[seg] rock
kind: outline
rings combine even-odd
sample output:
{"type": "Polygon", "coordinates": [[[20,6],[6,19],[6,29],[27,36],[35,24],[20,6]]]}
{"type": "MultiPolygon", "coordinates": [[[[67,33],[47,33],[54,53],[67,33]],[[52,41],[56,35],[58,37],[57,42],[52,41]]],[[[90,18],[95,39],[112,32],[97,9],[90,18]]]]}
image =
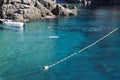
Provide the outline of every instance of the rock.
{"type": "Polygon", "coordinates": [[[3,0],[3,4],[8,4],[6,3],[10,1],[6,0],[3,0]]]}
{"type": "Polygon", "coordinates": [[[17,14],[15,17],[15,21],[21,22],[24,21],[24,18],[22,14],[17,14]]]}
{"type": "Polygon", "coordinates": [[[21,4],[19,5],[20,9],[29,9],[31,7],[29,5],[21,4]]]}
{"type": "Polygon", "coordinates": [[[31,4],[30,0],[23,0],[21,1],[23,5],[24,4],[30,5],[31,4]]]}
{"type": "Polygon", "coordinates": [[[61,5],[65,8],[68,8],[68,5],[66,4],[61,5]]]}
{"type": "Polygon", "coordinates": [[[41,17],[43,18],[47,16],[54,16],[54,14],[50,12],[52,11],[49,10],[40,3],[37,1],[36,3],[36,7],[41,10],[41,17]]]}
{"type": "Polygon", "coordinates": [[[75,15],[77,14],[77,10],[76,8],[72,9],[69,9],[68,6],[64,5],[64,6],[59,5],[61,4],[55,4],[57,3],[50,1],[52,0],[5,0],[1,1],[2,5],[0,7],[2,7],[1,11],[2,11],[0,15],[1,16],[4,18],[8,18],[18,21],[29,21],[37,19],[50,18],[55,18],[57,16],[64,16],[75,15]]]}
{"type": "Polygon", "coordinates": [[[11,4],[5,4],[1,7],[3,8],[3,12],[7,15],[9,14],[13,14],[14,12],[18,10],[16,6],[11,4]]]}
{"type": "Polygon", "coordinates": [[[21,0],[11,0],[10,3],[21,3],[21,0]]]}
{"type": "Polygon", "coordinates": [[[71,3],[76,3],[80,2],[80,0],[65,0],[71,3]]]}
{"type": "Polygon", "coordinates": [[[57,15],[63,16],[76,15],[77,15],[77,10],[75,6],[74,9],[71,10],[62,6],[58,4],[55,9],[54,9],[51,11],[54,15],[59,16],[57,15]]]}
{"type": "Polygon", "coordinates": [[[56,4],[55,3],[50,1],[51,0],[39,0],[41,4],[45,5],[43,6],[50,10],[54,10],[52,9],[56,8],[56,4]]]}
{"type": "Polygon", "coordinates": [[[56,8],[51,11],[54,15],[58,16],[60,13],[60,8],[57,4],[56,8]]]}
{"type": "Polygon", "coordinates": [[[32,7],[28,9],[24,9],[23,12],[23,16],[25,20],[31,20],[40,19],[41,17],[41,10],[40,10],[35,7],[32,7]]]}

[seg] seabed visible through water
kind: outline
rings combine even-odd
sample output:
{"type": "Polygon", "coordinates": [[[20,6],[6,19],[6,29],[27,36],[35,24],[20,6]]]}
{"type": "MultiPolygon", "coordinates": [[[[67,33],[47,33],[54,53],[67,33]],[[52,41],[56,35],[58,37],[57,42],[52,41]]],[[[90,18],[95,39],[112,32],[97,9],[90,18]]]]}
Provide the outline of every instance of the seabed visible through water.
{"type": "Polygon", "coordinates": [[[120,6],[85,6],[79,6],[78,4],[79,10],[78,14],[77,16],[65,17],[61,17],[53,19],[47,19],[41,20],[34,22],[27,23],[25,31],[21,32],[20,31],[8,30],[4,29],[0,30],[0,80],[76,80],[111,80],[120,80],[120,64],[119,66],[120,60],[120,26],[120,6]],[[75,55],[62,63],[53,67],[48,70],[47,71],[43,70],[44,66],[48,66],[76,52],[84,48],[90,44],[101,38],[116,28],[118,29],[118,30],[98,43],[84,51],[75,55]]]}

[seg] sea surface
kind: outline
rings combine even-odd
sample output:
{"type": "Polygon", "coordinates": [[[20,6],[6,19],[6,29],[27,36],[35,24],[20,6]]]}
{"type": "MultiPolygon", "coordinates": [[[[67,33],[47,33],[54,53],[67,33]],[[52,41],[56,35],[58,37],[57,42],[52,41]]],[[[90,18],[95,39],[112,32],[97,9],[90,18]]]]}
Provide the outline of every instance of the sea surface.
{"type": "Polygon", "coordinates": [[[15,30],[11,29],[5,29],[1,28],[0,31],[0,80],[120,80],[120,6],[83,6],[77,5],[78,7],[78,15],[76,16],[64,17],[58,17],[54,19],[46,19],[30,22],[26,24],[25,29],[24,31],[15,30]],[[103,40],[99,42],[99,43],[80,53],[78,53],[74,56],[63,62],[48,69],[49,70],[44,70],[44,66],[48,66],[53,64],[62,59],[78,51],[94,42],[110,32],[117,27],[119,31],[117,31],[103,40]]]}

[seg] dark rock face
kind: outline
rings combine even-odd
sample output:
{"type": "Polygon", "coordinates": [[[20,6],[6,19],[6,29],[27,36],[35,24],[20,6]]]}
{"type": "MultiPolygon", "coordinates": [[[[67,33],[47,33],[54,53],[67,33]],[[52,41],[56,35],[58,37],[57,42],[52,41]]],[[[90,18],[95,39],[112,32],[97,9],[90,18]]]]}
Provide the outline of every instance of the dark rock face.
{"type": "Polygon", "coordinates": [[[59,6],[57,4],[56,8],[51,11],[54,15],[58,16],[60,12],[59,6]]]}
{"type": "Polygon", "coordinates": [[[1,3],[0,8],[1,6],[1,14],[0,16],[5,19],[8,18],[12,19],[16,21],[28,21],[38,19],[46,18],[50,17],[48,18],[53,18],[53,17],[61,15],[63,13],[65,14],[61,16],[65,16],[71,14],[76,15],[77,13],[77,9],[75,8],[76,9],[71,9],[71,10],[55,3],[49,0],[2,0],[1,3]]]}
{"type": "Polygon", "coordinates": [[[80,2],[80,0],[66,0],[67,2],[74,3],[80,2]]]}

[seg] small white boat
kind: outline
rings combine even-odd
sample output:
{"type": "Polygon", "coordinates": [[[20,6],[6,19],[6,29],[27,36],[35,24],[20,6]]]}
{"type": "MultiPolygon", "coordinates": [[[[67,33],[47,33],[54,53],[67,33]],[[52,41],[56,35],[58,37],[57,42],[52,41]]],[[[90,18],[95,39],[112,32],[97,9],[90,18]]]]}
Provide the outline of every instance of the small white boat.
{"type": "Polygon", "coordinates": [[[23,22],[13,22],[15,21],[11,22],[13,21],[8,22],[10,21],[5,21],[4,23],[5,25],[10,27],[13,28],[18,28],[22,30],[24,29],[24,27],[25,23],[23,22]]]}
{"type": "Polygon", "coordinates": [[[12,26],[21,26],[19,27],[24,26],[24,23],[22,22],[4,22],[5,25],[12,26]]]}
{"type": "Polygon", "coordinates": [[[18,22],[12,21],[6,20],[8,21],[4,21],[3,24],[5,25],[4,28],[10,29],[23,30],[24,30],[24,27],[25,23],[23,22],[18,22]]]}

